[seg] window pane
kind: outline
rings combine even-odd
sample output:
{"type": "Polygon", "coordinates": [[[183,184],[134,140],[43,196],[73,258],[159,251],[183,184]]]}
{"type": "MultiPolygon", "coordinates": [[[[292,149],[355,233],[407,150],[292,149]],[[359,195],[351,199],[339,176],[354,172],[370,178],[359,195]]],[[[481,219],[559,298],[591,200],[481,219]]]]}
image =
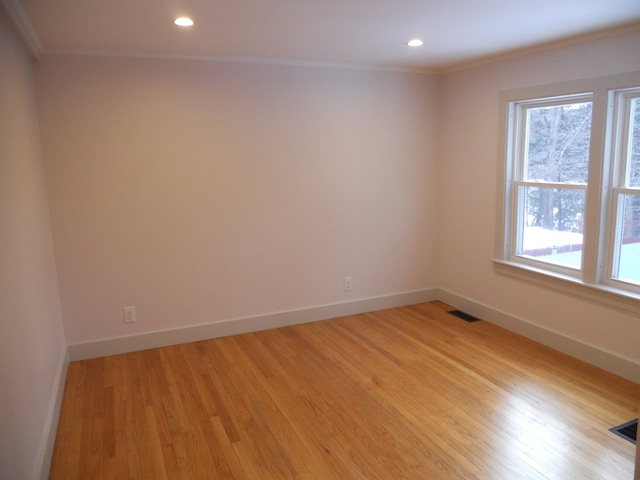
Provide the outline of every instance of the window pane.
{"type": "Polygon", "coordinates": [[[533,108],[527,109],[527,144],[525,148],[525,180],[570,183],[587,183],[588,174],[589,152],[592,106],[591,102],[583,102],[554,106],[533,108]]]}
{"type": "Polygon", "coordinates": [[[618,243],[619,258],[618,267],[618,271],[614,273],[614,278],[621,280],[629,281],[640,284],[640,195],[622,195],[624,199],[622,217],[622,231],[618,243]]]}
{"type": "Polygon", "coordinates": [[[582,263],[583,227],[585,196],[585,190],[532,187],[522,186],[520,194],[520,198],[524,201],[519,246],[519,251],[521,255],[532,257],[538,260],[579,269],[582,263]]]}
{"type": "Polygon", "coordinates": [[[636,187],[640,187],[640,99],[638,97],[632,101],[631,106],[630,138],[629,165],[629,186],[636,187]]]}

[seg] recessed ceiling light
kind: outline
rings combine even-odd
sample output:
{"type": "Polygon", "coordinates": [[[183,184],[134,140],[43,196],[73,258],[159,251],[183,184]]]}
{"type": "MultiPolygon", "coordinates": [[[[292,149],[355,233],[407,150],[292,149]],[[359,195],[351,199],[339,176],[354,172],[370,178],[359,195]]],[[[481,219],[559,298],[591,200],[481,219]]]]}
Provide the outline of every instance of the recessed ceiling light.
{"type": "Polygon", "coordinates": [[[187,17],[179,17],[181,18],[177,18],[174,22],[176,25],[186,27],[191,26],[194,24],[193,20],[187,17]]]}
{"type": "Polygon", "coordinates": [[[423,45],[423,41],[419,39],[415,38],[417,39],[413,39],[407,42],[407,45],[411,47],[418,47],[423,45]]]}

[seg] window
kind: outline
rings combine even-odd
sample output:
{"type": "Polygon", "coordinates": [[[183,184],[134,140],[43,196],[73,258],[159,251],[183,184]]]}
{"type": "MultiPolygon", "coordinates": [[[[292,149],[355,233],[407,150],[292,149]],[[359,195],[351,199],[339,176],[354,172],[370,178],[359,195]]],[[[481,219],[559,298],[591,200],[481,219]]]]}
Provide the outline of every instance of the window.
{"type": "Polygon", "coordinates": [[[621,282],[633,285],[640,285],[640,88],[635,90],[616,92],[614,117],[619,125],[615,132],[614,170],[612,210],[613,238],[611,278],[612,282],[621,282]]]}
{"type": "Polygon", "coordinates": [[[495,264],[498,271],[640,312],[640,71],[636,73],[505,92],[501,97],[505,150],[500,159],[503,190],[498,211],[500,230],[495,264]]]}
{"type": "Polygon", "coordinates": [[[591,129],[592,104],[590,95],[576,98],[566,98],[514,103],[516,120],[520,127],[516,133],[514,158],[516,162],[512,196],[514,219],[514,255],[550,264],[580,270],[582,262],[583,235],[586,193],[588,184],[589,148],[591,129]]]}

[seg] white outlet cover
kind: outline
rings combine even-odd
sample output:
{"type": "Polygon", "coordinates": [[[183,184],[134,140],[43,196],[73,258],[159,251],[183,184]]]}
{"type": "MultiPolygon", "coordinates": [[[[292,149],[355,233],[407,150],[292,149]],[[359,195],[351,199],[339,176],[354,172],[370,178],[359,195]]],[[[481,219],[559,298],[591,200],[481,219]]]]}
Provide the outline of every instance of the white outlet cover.
{"type": "Polygon", "coordinates": [[[128,306],[123,308],[124,323],[135,323],[136,321],[136,316],[135,307],[133,306],[128,306]]]}

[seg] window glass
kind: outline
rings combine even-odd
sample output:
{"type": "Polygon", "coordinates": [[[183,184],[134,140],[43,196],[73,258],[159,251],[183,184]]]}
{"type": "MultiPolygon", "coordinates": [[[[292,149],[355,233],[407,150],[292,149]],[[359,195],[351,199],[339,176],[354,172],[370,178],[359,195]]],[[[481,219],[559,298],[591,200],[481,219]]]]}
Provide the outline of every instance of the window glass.
{"type": "Polygon", "coordinates": [[[616,279],[630,282],[640,284],[640,195],[624,195],[622,214],[622,233],[618,238],[617,250],[619,253],[619,258],[617,268],[613,275],[616,279]]]}
{"type": "Polygon", "coordinates": [[[526,167],[526,180],[535,181],[573,183],[581,183],[586,184],[588,176],[589,145],[590,139],[592,102],[581,102],[562,105],[531,108],[527,109],[527,137],[525,157],[526,167]]]}
{"type": "Polygon", "coordinates": [[[582,260],[583,232],[583,223],[585,199],[585,190],[580,190],[523,186],[520,193],[524,199],[524,216],[522,224],[522,229],[520,254],[541,261],[565,266],[576,269],[581,268],[582,260]]]}

